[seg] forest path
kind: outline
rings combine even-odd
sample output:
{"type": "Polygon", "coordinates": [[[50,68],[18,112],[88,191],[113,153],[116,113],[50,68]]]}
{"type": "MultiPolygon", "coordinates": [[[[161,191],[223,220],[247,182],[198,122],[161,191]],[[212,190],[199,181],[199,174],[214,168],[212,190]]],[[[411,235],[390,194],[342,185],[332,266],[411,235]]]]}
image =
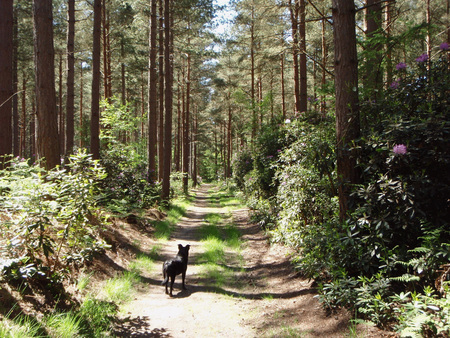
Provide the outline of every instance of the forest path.
{"type": "MultiPolygon", "coordinates": [[[[310,282],[295,275],[284,247],[275,245],[271,246],[258,226],[248,222],[248,209],[226,209],[211,203],[209,197],[212,186],[205,184],[195,191],[195,200],[179,223],[170,240],[163,244],[160,257],[161,261],[156,262],[156,268],[145,277],[146,285],[127,307],[127,316],[117,334],[126,337],[304,337],[349,337],[349,317],[344,313],[328,316],[314,297],[316,293],[310,282]],[[220,266],[204,264],[205,247],[201,239],[200,227],[207,222],[204,218],[213,213],[218,214],[228,213],[229,220],[239,229],[244,243],[241,250],[227,249],[225,263],[220,266]],[[176,255],[178,243],[191,245],[186,280],[187,290],[181,291],[181,276],[176,277],[172,299],[164,293],[161,270],[162,262],[176,255]]],[[[358,328],[359,336],[376,337],[371,328],[358,328]]]]}

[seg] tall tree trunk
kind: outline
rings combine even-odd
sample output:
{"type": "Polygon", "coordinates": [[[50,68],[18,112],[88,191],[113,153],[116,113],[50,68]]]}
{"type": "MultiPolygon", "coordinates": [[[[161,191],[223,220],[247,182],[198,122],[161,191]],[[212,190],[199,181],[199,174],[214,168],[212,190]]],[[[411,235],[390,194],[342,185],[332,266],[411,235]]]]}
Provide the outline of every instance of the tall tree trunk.
{"type": "MultiPolygon", "coordinates": [[[[27,124],[26,111],[26,96],[27,82],[27,78],[25,72],[24,73],[22,79],[22,93],[21,108],[22,122],[20,130],[20,137],[19,156],[24,157],[26,157],[26,128],[27,124]]],[[[31,130],[30,133],[31,135],[31,130]]]]}
{"type": "Polygon", "coordinates": [[[175,148],[174,153],[175,171],[180,173],[181,169],[181,164],[182,132],[182,128],[183,124],[182,119],[183,114],[182,113],[183,106],[181,101],[183,93],[182,82],[180,75],[180,72],[178,72],[177,77],[177,119],[176,117],[177,122],[176,127],[177,125],[177,131],[175,137],[175,148]]]}
{"type": "Polygon", "coordinates": [[[356,164],[356,155],[354,150],[351,150],[352,143],[360,136],[358,98],[358,66],[356,46],[355,19],[355,6],[353,0],[333,0],[333,5],[332,9],[334,28],[335,62],[336,114],[337,158],[337,170],[339,189],[340,219],[342,220],[346,217],[349,205],[349,197],[351,185],[359,182],[359,174],[356,164]]]}
{"type": "Polygon", "coordinates": [[[125,56],[124,43],[123,39],[121,42],[121,56],[122,60],[121,67],[121,102],[124,107],[126,104],[126,68],[124,60],[125,56]]]}
{"type": "Polygon", "coordinates": [[[18,48],[19,44],[18,37],[18,24],[17,11],[18,10],[14,9],[13,16],[14,16],[13,23],[13,93],[14,93],[12,105],[12,112],[13,123],[12,121],[13,129],[13,150],[14,156],[19,156],[21,152],[20,149],[20,122],[18,106],[18,99],[19,95],[18,88],[18,48]]]}
{"type": "Polygon", "coordinates": [[[394,0],[387,0],[386,7],[385,16],[385,20],[386,24],[385,29],[386,39],[388,43],[386,50],[386,87],[390,85],[393,81],[393,75],[392,54],[392,48],[388,45],[391,37],[392,27],[393,22],[392,21],[392,15],[394,7],[394,0]]]}
{"type": "Polygon", "coordinates": [[[74,143],[74,105],[75,89],[74,85],[75,63],[74,49],[75,35],[75,0],[68,0],[68,20],[67,43],[67,86],[66,109],[66,156],[67,156],[73,153],[74,143]]]}
{"type": "Polygon", "coordinates": [[[321,99],[321,108],[320,106],[322,116],[326,116],[326,102],[324,93],[326,82],[326,68],[328,60],[328,51],[326,39],[326,18],[322,19],[322,34],[321,38],[322,50],[322,73],[321,86],[322,90],[321,99]]]}
{"type": "Polygon", "coordinates": [[[59,134],[60,150],[61,154],[65,154],[65,119],[63,107],[62,101],[63,103],[63,56],[61,51],[59,54],[59,68],[58,91],[58,103],[59,129],[59,134]]]}
{"type": "Polygon", "coordinates": [[[376,100],[377,93],[379,93],[383,83],[382,78],[381,64],[382,62],[382,44],[375,41],[375,39],[377,34],[381,33],[382,13],[381,2],[378,0],[367,0],[366,3],[367,8],[366,11],[366,36],[369,41],[367,45],[368,54],[366,62],[366,82],[365,87],[370,90],[369,97],[376,100]]]}
{"type": "Polygon", "coordinates": [[[280,58],[281,76],[281,90],[282,110],[282,114],[283,122],[286,118],[286,112],[285,93],[285,89],[284,70],[284,59],[285,57],[284,52],[280,54],[280,58]]]}
{"type": "Polygon", "coordinates": [[[109,34],[108,29],[109,28],[107,18],[107,0],[102,0],[102,4],[101,25],[102,36],[101,41],[102,39],[103,55],[103,76],[104,96],[105,100],[110,98],[109,91],[110,84],[109,83],[110,80],[108,66],[108,38],[109,34]]]}
{"type": "Polygon", "coordinates": [[[186,85],[186,105],[185,118],[183,122],[184,127],[183,140],[183,164],[182,168],[183,174],[183,190],[186,195],[188,192],[188,178],[190,157],[189,155],[190,149],[189,145],[190,145],[189,139],[190,117],[190,84],[191,62],[191,57],[189,53],[187,56],[187,62],[186,85]]]}
{"type": "Polygon", "coordinates": [[[300,45],[299,66],[300,77],[299,90],[299,112],[305,112],[307,109],[307,70],[306,47],[306,5],[305,0],[299,0],[299,16],[300,20],[299,25],[299,40],[300,45]]]}
{"type": "Polygon", "coordinates": [[[37,128],[37,153],[39,159],[44,159],[46,169],[51,169],[60,164],[60,153],[57,118],[58,114],[56,104],[55,79],[54,62],[53,27],[52,0],[33,0],[33,7],[34,29],[34,41],[36,88],[37,128]]]}
{"type": "Polygon", "coordinates": [[[164,11],[164,45],[165,82],[166,86],[165,91],[165,106],[164,141],[164,169],[162,187],[162,200],[169,200],[170,196],[170,185],[172,141],[172,102],[173,98],[172,87],[173,80],[172,75],[172,56],[173,58],[172,49],[172,22],[170,13],[171,9],[171,0],[165,0],[164,11]]]}
{"type": "Polygon", "coordinates": [[[164,9],[163,0],[159,0],[159,100],[159,114],[158,125],[159,125],[158,132],[158,176],[160,181],[162,181],[164,172],[164,98],[165,85],[164,80],[165,80],[164,67],[164,9]]]}
{"type": "Polygon", "coordinates": [[[231,166],[232,146],[232,112],[231,99],[231,95],[229,91],[228,94],[228,118],[227,139],[227,159],[226,174],[226,178],[231,177],[231,166]]]}
{"type": "Polygon", "coordinates": [[[151,0],[150,32],[149,43],[150,41],[149,76],[149,85],[148,130],[148,178],[149,182],[156,182],[156,174],[157,130],[157,114],[158,110],[157,89],[157,83],[158,79],[157,70],[157,45],[156,41],[157,29],[157,0],[151,0]]]}
{"type": "Polygon", "coordinates": [[[4,165],[4,161],[7,160],[7,156],[13,154],[12,109],[13,83],[13,4],[13,0],[2,0],[0,3],[0,169],[2,169],[4,165]]]}
{"type": "Polygon", "coordinates": [[[426,0],[426,13],[427,31],[426,41],[427,45],[427,53],[431,58],[431,52],[432,44],[430,32],[431,22],[431,13],[430,0],[426,0]]]}
{"type": "Polygon", "coordinates": [[[80,148],[84,148],[83,135],[83,103],[84,105],[83,99],[84,97],[83,92],[84,86],[83,67],[83,62],[81,62],[80,67],[80,99],[79,104],[80,108],[79,117],[79,131],[80,129],[79,136],[79,144],[80,148]]]}
{"type": "Polygon", "coordinates": [[[295,109],[297,112],[301,112],[300,99],[300,94],[299,71],[299,40],[298,29],[299,5],[298,0],[294,0],[294,4],[292,4],[292,0],[289,0],[289,6],[290,14],[292,29],[292,35],[293,43],[292,41],[293,61],[294,87],[294,91],[295,109]]]}
{"type": "Polygon", "coordinates": [[[192,175],[193,179],[193,185],[195,188],[198,184],[198,147],[197,143],[198,139],[197,140],[198,130],[198,108],[196,108],[194,114],[194,123],[193,142],[194,146],[193,155],[193,171],[192,175]]]}
{"type": "Polygon", "coordinates": [[[100,129],[100,109],[99,105],[100,97],[100,80],[101,72],[100,74],[101,32],[102,0],[94,0],[94,13],[93,36],[92,70],[92,74],[91,117],[90,125],[91,129],[90,134],[90,143],[91,151],[94,159],[100,159],[100,141],[99,137],[100,129]]]}
{"type": "Polygon", "coordinates": [[[255,10],[254,5],[254,1],[252,2],[251,23],[251,39],[250,43],[251,63],[251,94],[252,116],[252,133],[251,137],[252,143],[252,148],[255,142],[256,134],[257,114],[256,110],[255,89],[255,49],[254,26],[254,12],[255,10]]]}

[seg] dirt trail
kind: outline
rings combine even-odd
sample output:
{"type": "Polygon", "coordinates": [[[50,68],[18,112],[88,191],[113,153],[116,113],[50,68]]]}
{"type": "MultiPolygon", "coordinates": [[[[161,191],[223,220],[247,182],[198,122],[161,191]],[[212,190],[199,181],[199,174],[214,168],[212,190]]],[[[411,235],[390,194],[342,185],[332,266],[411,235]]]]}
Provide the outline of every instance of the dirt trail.
{"type": "MultiPolygon", "coordinates": [[[[217,287],[214,281],[205,279],[198,261],[203,248],[198,235],[198,229],[205,221],[205,216],[210,213],[220,213],[225,211],[208,204],[208,190],[212,186],[202,185],[195,193],[197,198],[178,225],[170,240],[164,244],[161,253],[161,261],[157,263],[158,268],[145,277],[146,284],[132,303],[127,306],[128,315],[118,329],[117,334],[125,337],[292,337],[342,337],[349,336],[349,318],[345,313],[327,316],[314,296],[316,293],[309,282],[295,275],[289,263],[286,249],[280,246],[269,246],[264,235],[257,226],[248,223],[247,210],[233,210],[233,222],[239,229],[246,244],[240,254],[242,259],[236,259],[231,252],[226,265],[227,271],[233,271],[231,279],[217,287]],[[172,298],[165,294],[161,285],[162,275],[159,268],[164,260],[176,256],[178,243],[191,245],[186,281],[188,291],[181,291],[180,276],[176,278],[172,298]]],[[[358,327],[359,337],[369,337],[384,336],[371,327],[358,327]]]]}

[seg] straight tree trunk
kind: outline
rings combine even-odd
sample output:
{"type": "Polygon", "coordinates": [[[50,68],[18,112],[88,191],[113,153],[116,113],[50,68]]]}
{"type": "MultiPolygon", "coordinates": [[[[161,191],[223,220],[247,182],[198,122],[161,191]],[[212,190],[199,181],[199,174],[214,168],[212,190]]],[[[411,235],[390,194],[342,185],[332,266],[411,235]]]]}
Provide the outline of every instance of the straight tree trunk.
{"type": "Polygon", "coordinates": [[[198,126],[198,108],[196,108],[194,114],[194,123],[193,142],[194,146],[193,157],[193,171],[192,175],[193,179],[193,186],[197,188],[198,182],[198,148],[197,144],[198,126]]]}
{"type": "Polygon", "coordinates": [[[326,37],[326,20],[325,18],[321,20],[322,26],[321,42],[322,46],[322,71],[321,86],[322,90],[321,99],[321,108],[320,106],[322,116],[326,116],[326,103],[325,96],[323,93],[325,89],[326,81],[326,68],[328,60],[328,51],[326,37]]]}
{"type": "Polygon", "coordinates": [[[181,165],[182,131],[182,124],[183,126],[182,117],[182,104],[181,99],[183,94],[182,93],[183,90],[180,76],[180,72],[178,72],[177,77],[177,84],[178,82],[177,91],[177,116],[176,120],[177,122],[176,127],[177,133],[176,131],[175,142],[174,159],[175,169],[176,173],[181,171],[181,165]]]}
{"type": "Polygon", "coordinates": [[[162,200],[169,200],[170,196],[170,185],[172,141],[172,103],[173,98],[172,87],[173,80],[172,75],[172,35],[172,22],[170,13],[171,7],[171,0],[165,0],[164,11],[164,53],[165,75],[165,82],[166,86],[165,91],[165,101],[164,146],[164,167],[162,187],[162,200]]]}
{"type": "Polygon", "coordinates": [[[280,54],[280,58],[281,76],[281,90],[282,110],[282,114],[283,122],[286,118],[286,112],[285,93],[285,89],[284,70],[284,59],[285,57],[284,52],[280,54]]]}
{"type": "Polygon", "coordinates": [[[183,140],[183,164],[182,168],[183,174],[183,190],[186,195],[188,193],[189,169],[190,153],[189,155],[190,149],[189,144],[190,144],[189,140],[190,116],[190,89],[191,57],[189,53],[187,56],[187,63],[186,86],[186,105],[185,118],[183,122],[184,127],[183,140]]]}
{"type": "Polygon", "coordinates": [[[335,61],[336,115],[337,157],[337,170],[339,190],[340,217],[342,221],[346,217],[349,206],[349,197],[352,185],[359,182],[359,172],[356,166],[356,156],[355,151],[351,149],[353,142],[360,136],[358,97],[358,66],[356,46],[355,19],[355,6],[353,0],[333,0],[332,13],[333,17],[334,29],[335,61]]]}
{"type": "Polygon", "coordinates": [[[14,156],[19,156],[21,152],[20,149],[20,122],[18,104],[18,99],[19,95],[18,88],[18,48],[19,44],[18,37],[18,26],[17,11],[18,10],[14,9],[13,14],[14,17],[13,22],[13,93],[14,93],[12,105],[13,116],[12,114],[13,122],[12,121],[13,129],[13,150],[14,156]]]}
{"type": "Polygon", "coordinates": [[[227,161],[226,174],[226,178],[232,177],[231,176],[231,166],[232,146],[232,115],[231,96],[229,92],[228,95],[228,118],[227,139],[227,161]]]}
{"type": "Polygon", "coordinates": [[[13,90],[13,12],[13,0],[1,0],[0,3],[0,170],[4,167],[7,157],[13,153],[12,110],[13,106],[12,102],[13,90]]]}
{"type": "Polygon", "coordinates": [[[162,181],[164,172],[164,98],[165,85],[164,80],[165,80],[164,67],[164,9],[163,0],[159,0],[159,100],[159,117],[158,126],[159,124],[158,133],[158,176],[160,181],[162,181]]]}
{"type": "Polygon", "coordinates": [[[66,156],[67,156],[73,153],[74,143],[74,105],[75,89],[74,85],[75,63],[74,49],[75,35],[75,0],[68,0],[68,18],[67,41],[67,86],[66,109],[66,156]]]}
{"type": "Polygon", "coordinates": [[[54,60],[53,29],[52,0],[33,0],[34,37],[35,73],[37,120],[37,151],[38,159],[44,159],[45,167],[48,170],[53,168],[60,164],[60,152],[57,120],[58,114],[56,103],[55,81],[54,60]]]}
{"type": "Polygon", "coordinates": [[[307,70],[306,47],[306,5],[305,0],[299,0],[299,16],[300,20],[299,25],[299,40],[300,45],[299,62],[299,70],[300,76],[299,91],[300,96],[299,99],[299,112],[305,112],[307,109],[307,70]]]}
{"type": "Polygon", "coordinates": [[[100,159],[100,140],[99,136],[100,130],[100,108],[99,104],[100,98],[100,80],[101,72],[100,74],[101,42],[101,30],[102,0],[94,0],[94,13],[93,36],[92,72],[92,76],[91,115],[90,128],[91,126],[90,137],[90,143],[91,151],[94,159],[100,159]]]}
{"type": "Polygon", "coordinates": [[[255,54],[254,21],[254,3],[252,3],[251,24],[251,33],[250,50],[251,56],[250,54],[251,60],[251,94],[252,116],[252,148],[255,141],[256,135],[257,114],[256,110],[255,89],[255,54]]]}
{"type": "Polygon", "coordinates": [[[83,103],[84,105],[83,98],[84,98],[83,91],[84,86],[83,67],[83,62],[81,62],[80,65],[80,98],[79,103],[80,107],[79,120],[79,131],[80,129],[79,136],[79,140],[80,138],[79,144],[80,148],[84,148],[83,135],[83,103]]]}
{"type": "Polygon", "coordinates": [[[383,84],[381,67],[382,59],[382,44],[375,41],[374,40],[377,34],[381,32],[382,11],[380,0],[367,0],[366,3],[367,8],[366,11],[366,37],[370,40],[367,46],[368,54],[366,62],[367,66],[366,70],[366,82],[365,87],[369,89],[371,93],[369,94],[372,99],[376,99],[377,95],[383,84]]]}
{"type": "Polygon", "coordinates": [[[22,91],[21,110],[22,122],[20,130],[20,147],[19,156],[24,157],[26,157],[26,132],[27,121],[26,112],[26,100],[27,80],[25,72],[23,75],[22,82],[22,91]]]}
{"type": "Polygon", "coordinates": [[[293,43],[292,41],[293,61],[294,87],[294,93],[295,109],[297,112],[301,112],[300,99],[300,94],[299,71],[299,45],[298,24],[299,10],[300,10],[298,0],[294,0],[294,4],[292,4],[292,0],[289,0],[289,6],[290,14],[292,29],[292,35],[293,43]]]}
{"type": "Polygon", "coordinates": [[[59,134],[60,150],[61,154],[65,154],[65,119],[63,107],[62,101],[63,103],[63,57],[62,53],[59,53],[59,68],[58,91],[58,103],[59,129],[59,134]]]}
{"type": "MultiPolygon", "coordinates": [[[[385,31],[386,36],[386,40],[389,41],[391,37],[392,27],[392,14],[394,7],[394,0],[387,0],[386,7],[385,15],[386,19],[385,20],[386,24],[385,31]]],[[[386,87],[388,87],[393,81],[393,76],[392,53],[392,48],[388,45],[387,44],[386,53],[386,87]]]]}
{"type": "Polygon", "coordinates": [[[157,114],[158,110],[157,89],[158,74],[157,73],[157,45],[156,41],[157,29],[157,0],[151,0],[150,34],[149,40],[150,44],[149,73],[149,96],[148,119],[148,175],[149,182],[156,182],[156,175],[157,129],[157,114]]]}

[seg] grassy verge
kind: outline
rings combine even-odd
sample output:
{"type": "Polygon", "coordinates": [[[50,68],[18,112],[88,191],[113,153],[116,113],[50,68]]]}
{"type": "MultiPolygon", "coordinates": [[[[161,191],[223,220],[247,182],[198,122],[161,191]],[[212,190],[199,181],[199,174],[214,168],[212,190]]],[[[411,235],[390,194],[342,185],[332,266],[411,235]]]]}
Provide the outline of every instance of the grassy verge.
{"type": "Polygon", "coordinates": [[[168,240],[171,234],[179,220],[185,215],[187,207],[192,203],[192,199],[188,197],[180,197],[173,200],[170,206],[166,211],[168,216],[163,220],[154,222],[155,230],[155,238],[162,240],[168,240]]]}
{"type": "Polygon", "coordinates": [[[238,199],[230,196],[228,192],[223,190],[217,191],[213,190],[209,192],[210,196],[209,202],[211,205],[221,207],[222,213],[212,213],[205,216],[204,221],[199,230],[199,235],[203,248],[203,253],[199,256],[198,261],[200,268],[199,273],[208,285],[220,288],[225,286],[240,287],[236,274],[240,272],[240,268],[242,260],[240,252],[243,245],[240,231],[232,222],[231,214],[232,210],[243,206],[238,199]]]}

